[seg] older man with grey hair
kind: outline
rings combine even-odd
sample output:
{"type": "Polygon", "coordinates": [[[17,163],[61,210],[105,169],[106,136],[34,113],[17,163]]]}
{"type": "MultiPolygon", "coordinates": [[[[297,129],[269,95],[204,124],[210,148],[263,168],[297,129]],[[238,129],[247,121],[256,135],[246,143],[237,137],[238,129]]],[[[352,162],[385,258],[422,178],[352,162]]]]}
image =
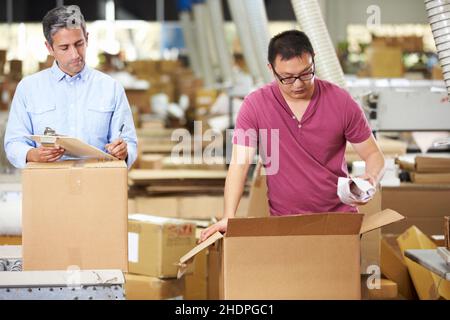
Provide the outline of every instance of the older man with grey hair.
{"type": "Polygon", "coordinates": [[[59,147],[46,147],[29,140],[27,136],[44,134],[46,127],[52,128],[59,134],[73,136],[118,158],[127,162],[128,168],[135,162],[137,151],[137,140],[131,111],[123,87],[109,76],[87,66],[85,61],[88,35],[84,18],[78,6],[62,6],[53,9],[46,14],[42,22],[46,46],[50,55],[54,57],[55,61],[52,67],[27,77],[18,84],[12,103],[6,130],[4,146],[8,159],[15,167],[22,168],[29,162],[54,162],[63,157],[65,150],[59,147]]]}

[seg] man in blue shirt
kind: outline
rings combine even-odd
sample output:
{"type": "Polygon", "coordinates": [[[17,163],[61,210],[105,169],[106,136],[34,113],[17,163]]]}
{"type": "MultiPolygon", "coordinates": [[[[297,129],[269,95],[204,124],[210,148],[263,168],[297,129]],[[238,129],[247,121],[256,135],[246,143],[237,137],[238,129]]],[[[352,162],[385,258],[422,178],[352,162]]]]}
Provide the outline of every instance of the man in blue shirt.
{"type": "Polygon", "coordinates": [[[109,76],[88,67],[85,63],[86,48],[88,43],[88,35],[84,18],[77,6],[61,6],[49,11],[43,19],[43,29],[46,40],[45,44],[49,52],[56,60],[52,67],[27,77],[18,84],[11,106],[4,142],[6,154],[10,162],[17,168],[24,168],[27,162],[53,162],[59,160],[65,152],[61,147],[43,147],[26,138],[31,135],[43,135],[46,127],[54,129],[56,133],[75,137],[116,157],[127,162],[130,168],[137,156],[137,140],[131,111],[123,87],[109,76]]]}

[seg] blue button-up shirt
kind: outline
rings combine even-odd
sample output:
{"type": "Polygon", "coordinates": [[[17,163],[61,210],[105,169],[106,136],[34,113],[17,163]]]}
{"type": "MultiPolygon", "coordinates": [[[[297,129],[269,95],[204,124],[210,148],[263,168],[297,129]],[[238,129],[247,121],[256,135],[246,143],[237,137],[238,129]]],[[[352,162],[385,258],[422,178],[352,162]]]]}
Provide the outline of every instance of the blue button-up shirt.
{"type": "Polygon", "coordinates": [[[18,85],[12,102],[5,135],[4,146],[9,161],[17,168],[23,168],[26,164],[26,154],[31,148],[36,147],[36,143],[26,138],[32,134],[43,135],[46,127],[52,128],[59,134],[75,137],[106,152],[105,145],[120,137],[126,141],[128,146],[127,166],[131,166],[137,157],[137,139],[131,110],[123,88],[120,84],[109,76],[87,66],[78,74],[72,77],[64,73],[55,62],[52,67],[27,77],[22,80],[18,85]],[[123,124],[123,132],[119,133],[123,124]]]}

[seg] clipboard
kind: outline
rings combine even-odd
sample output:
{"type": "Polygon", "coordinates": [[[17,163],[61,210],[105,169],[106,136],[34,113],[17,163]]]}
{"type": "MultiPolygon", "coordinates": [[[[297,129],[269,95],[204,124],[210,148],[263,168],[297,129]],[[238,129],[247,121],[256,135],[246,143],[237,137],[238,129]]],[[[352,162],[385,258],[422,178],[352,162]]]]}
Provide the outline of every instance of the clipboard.
{"type": "Polygon", "coordinates": [[[117,160],[119,159],[109,154],[74,137],[58,135],[33,135],[28,137],[30,139],[44,146],[53,146],[58,145],[65,149],[64,155],[77,158],[88,159],[111,160],[117,160]]]}

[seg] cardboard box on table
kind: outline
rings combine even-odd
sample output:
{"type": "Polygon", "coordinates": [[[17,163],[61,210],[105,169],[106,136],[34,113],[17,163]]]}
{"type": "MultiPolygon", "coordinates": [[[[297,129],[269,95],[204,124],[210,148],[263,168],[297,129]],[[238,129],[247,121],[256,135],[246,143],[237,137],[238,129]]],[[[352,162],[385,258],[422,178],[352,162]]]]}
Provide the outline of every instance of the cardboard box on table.
{"type": "Polygon", "coordinates": [[[76,266],[82,269],[120,269],[127,272],[127,167],[124,161],[107,161],[87,160],[85,161],[64,161],[53,163],[29,163],[22,172],[23,194],[22,238],[23,252],[23,270],[65,270],[71,266],[76,266]]]}
{"type": "Polygon", "coordinates": [[[218,232],[179,259],[179,276],[182,276],[184,270],[199,252],[218,241],[217,248],[219,255],[219,298],[224,299],[361,299],[360,235],[404,218],[396,212],[388,209],[370,216],[354,213],[324,213],[279,217],[230,219],[225,237],[218,232]]]}

